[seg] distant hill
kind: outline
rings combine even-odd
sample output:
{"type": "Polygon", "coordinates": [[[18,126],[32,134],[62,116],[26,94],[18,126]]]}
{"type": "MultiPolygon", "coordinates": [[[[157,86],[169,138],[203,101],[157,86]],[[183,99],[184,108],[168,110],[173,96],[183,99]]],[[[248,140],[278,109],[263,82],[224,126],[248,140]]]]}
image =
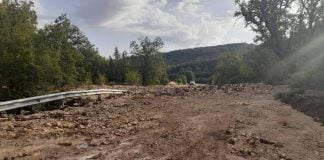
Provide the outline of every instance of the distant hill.
{"type": "Polygon", "coordinates": [[[212,74],[213,70],[215,67],[215,60],[221,55],[231,53],[235,53],[244,54],[246,53],[255,47],[254,45],[245,43],[233,43],[235,44],[230,44],[215,46],[203,47],[188,49],[179,50],[171,51],[163,54],[164,59],[165,57],[166,62],[169,66],[168,72],[170,80],[175,80],[178,75],[183,74],[187,72],[191,72],[195,74],[196,80],[199,83],[207,83],[209,78],[212,74]]]}
{"type": "Polygon", "coordinates": [[[164,56],[168,65],[178,65],[184,63],[197,62],[204,61],[208,61],[216,59],[219,55],[230,52],[238,52],[243,54],[250,50],[250,49],[254,47],[254,45],[245,43],[236,43],[232,44],[220,45],[216,46],[202,47],[189,49],[177,50],[164,53],[164,56]]]}

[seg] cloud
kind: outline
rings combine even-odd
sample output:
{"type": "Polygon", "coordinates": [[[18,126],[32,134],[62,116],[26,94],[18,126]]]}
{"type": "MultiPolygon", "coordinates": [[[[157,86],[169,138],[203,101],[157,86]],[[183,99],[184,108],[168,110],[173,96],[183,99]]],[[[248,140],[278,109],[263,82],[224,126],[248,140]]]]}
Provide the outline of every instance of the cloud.
{"type": "Polygon", "coordinates": [[[117,15],[121,12],[122,7],[125,6],[125,1],[121,0],[90,0],[92,1],[86,0],[81,0],[80,2],[80,6],[74,14],[77,17],[84,19],[89,23],[95,25],[99,25],[105,21],[110,19],[117,15]]]}
{"type": "Polygon", "coordinates": [[[35,0],[34,3],[34,10],[36,11],[38,19],[38,27],[40,28],[44,26],[44,25],[49,23],[54,20],[52,18],[47,15],[46,14],[46,10],[44,6],[42,4],[40,0],[35,0]]]}
{"type": "MultiPolygon", "coordinates": [[[[218,44],[222,43],[224,38],[235,22],[235,19],[230,15],[223,17],[217,17],[208,12],[204,11],[204,4],[202,0],[183,0],[176,2],[172,2],[174,5],[167,5],[172,1],[162,0],[111,0],[107,1],[101,0],[93,0],[91,1],[83,0],[83,3],[76,13],[88,23],[119,32],[128,32],[135,33],[139,35],[156,36],[161,36],[166,42],[178,44],[176,46],[191,47],[218,44]]],[[[240,39],[236,37],[226,38],[227,40],[232,39],[231,41],[240,39]]]]}
{"type": "MultiPolygon", "coordinates": [[[[232,13],[235,9],[234,2],[219,0],[132,0],[71,0],[67,3],[63,0],[56,0],[55,4],[62,2],[63,13],[68,13],[68,16],[80,27],[91,28],[95,30],[106,30],[110,32],[141,36],[160,36],[166,43],[167,50],[199,46],[214,45],[233,42],[252,41],[254,34],[244,29],[244,24],[239,21],[236,24],[232,13]]],[[[36,0],[40,2],[38,7],[41,15],[45,16],[48,8],[51,7],[54,2],[49,0],[36,0]],[[45,9],[41,4],[46,2],[45,9]]],[[[45,23],[48,18],[44,17],[41,23],[45,23]]]]}

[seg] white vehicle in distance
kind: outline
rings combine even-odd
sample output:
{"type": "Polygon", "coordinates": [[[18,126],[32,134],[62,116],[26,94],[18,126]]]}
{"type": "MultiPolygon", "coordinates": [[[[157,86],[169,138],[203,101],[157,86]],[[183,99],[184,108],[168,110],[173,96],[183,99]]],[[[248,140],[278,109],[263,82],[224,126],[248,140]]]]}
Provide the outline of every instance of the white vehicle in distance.
{"type": "Polygon", "coordinates": [[[196,85],[195,81],[190,81],[189,85],[192,86],[192,85],[196,85]]]}

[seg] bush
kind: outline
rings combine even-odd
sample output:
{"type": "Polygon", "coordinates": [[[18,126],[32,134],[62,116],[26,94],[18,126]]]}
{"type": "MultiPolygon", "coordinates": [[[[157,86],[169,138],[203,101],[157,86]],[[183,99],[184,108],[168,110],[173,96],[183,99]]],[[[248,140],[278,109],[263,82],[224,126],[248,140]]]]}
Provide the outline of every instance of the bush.
{"type": "Polygon", "coordinates": [[[168,76],[169,75],[165,74],[161,76],[160,84],[163,85],[167,85],[169,82],[168,76]]]}
{"type": "Polygon", "coordinates": [[[248,66],[241,55],[233,54],[230,54],[223,56],[218,59],[214,75],[210,78],[213,84],[218,84],[222,85],[223,84],[227,84],[244,83],[253,81],[255,79],[255,75],[254,72],[250,66],[248,66]]]}
{"type": "Polygon", "coordinates": [[[282,101],[282,102],[290,104],[297,103],[303,99],[302,94],[304,94],[304,90],[300,89],[295,89],[293,90],[288,92],[284,92],[275,94],[275,98],[282,101]]]}
{"type": "Polygon", "coordinates": [[[99,85],[102,85],[106,84],[107,80],[107,78],[105,74],[100,74],[100,73],[96,75],[95,83],[99,85]]]}
{"type": "Polygon", "coordinates": [[[179,75],[177,79],[177,83],[182,84],[187,84],[188,83],[187,78],[187,76],[182,74],[183,75],[179,75]]]}
{"type": "Polygon", "coordinates": [[[308,69],[294,73],[289,79],[289,83],[292,88],[305,89],[324,90],[324,85],[323,87],[324,79],[324,75],[323,71],[319,68],[315,69],[308,69]]]}
{"type": "Polygon", "coordinates": [[[285,61],[280,61],[271,68],[269,70],[266,75],[265,82],[271,84],[286,84],[290,74],[288,66],[285,61]]]}
{"type": "Polygon", "coordinates": [[[126,74],[126,80],[127,84],[132,85],[140,85],[142,83],[141,76],[138,72],[134,71],[128,71],[126,74]]]}
{"type": "Polygon", "coordinates": [[[253,70],[255,72],[256,78],[255,80],[259,82],[263,81],[267,81],[269,68],[271,68],[276,65],[279,60],[279,57],[271,50],[263,48],[258,47],[244,56],[244,60],[253,70]]]}

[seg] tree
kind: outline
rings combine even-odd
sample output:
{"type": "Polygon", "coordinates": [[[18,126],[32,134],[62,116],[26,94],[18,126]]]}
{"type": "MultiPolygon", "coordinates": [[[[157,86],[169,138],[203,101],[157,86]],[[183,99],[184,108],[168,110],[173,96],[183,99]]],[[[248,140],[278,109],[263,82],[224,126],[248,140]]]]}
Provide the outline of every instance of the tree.
{"type": "Polygon", "coordinates": [[[268,81],[268,78],[272,79],[271,78],[268,72],[269,72],[269,69],[276,65],[279,60],[279,58],[272,50],[260,47],[257,47],[257,48],[253,50],[247,54],[244,55],[244,60],[253,70],[256,75],[257,75],[256,80],[259,81],[268,81]]]}
{"type": "Polygon", "coordinates": [[[289,34],[292,16],[289,12],[291,5],[295,0],[251,0],[246,2],[245,0],[235,0],[235,2],[239,7],[239,11],[236,12],[235,15],[237,17],[243,16],[246,22],[246,26],[251,26],[252,30],[258,34],[255,39],[256,42],[262,42],[269,48],[273,49],[276,54],[280,57],[284,57],[287,53],[287,49],[285,44],[287,39],[289,38],[289,34]]]}
{"type": "Polygon", "coordinates": [[[76,36],[81,34],[76,26],[71,25],[70,20],[63,14],[56,19],[54,24],[50,24],[45,26],[44,28],[39,30],[39,34],[43,36],[44,43],[49,47],[52,52],[57,52],[59,56],[58,62],[60,67],[60,71],[61,81],[57,82],[58,87],[62,88],[67,85],[75,85],[78,80],[83,79],[80,77],[78,77],[78,74],[86,72],[80,68],[79,68],[81,72],[78,72],[77,63],[83,59],[83,55],[79,52],[77,48],[80,47],[81,37],[76,36]]]}
{"type": "Polygon", "coordinates": [[[130,60],[127,55],[129,54],[125,51],[124,50],[121,56],[120,65],[120,66],[121,82],[124,83],[126,82],[126,75],[130,69],[131,68],[130,64],[130,60]]]}
{"type": "Polygon", "coordinates": [[[120,55],[118,47],[115,47],[113,57],[114,55],[114,59],[118,61],[121,57],[121,53],[120,55]]]}
{"type": "Polygon", "coordinates": [[[102,85],[103,85],[107,82],[107,78],[106,75],[105,75],[101,73],[97,73],[95,79],[95,84],[102,85]]]}
{"type": "Polygon", "coordinates": [[[40,67],[36,62],[34,50],[34,38],[36,34],[36,14],[34,10],[32,10],[33,4],[32,2],[14,1],[5,0],[0,3],[0,67],[0,99],[5,100],[25,97],[37,94],[39,94],[40,84],[40,79],[41,71],[40,67]]]}
{"type": "Polygon", "coordinates": [[[249,26],[258,34],[255,39],[256,42],[262,42],[265,47],[272,49],[282,59],[286,57],[291,53],[298,51],[302,47],[316,38],[315,33],[319,34],[323,31],[324,9],[324,0],[251,0],[247,1],[243,0],[236,0],[235,3],[239,6],[239,10],[235,14],[236,17],[243,17],[246,23],[246,26],[249,26]],[[292,11],[293,5],[297,6],[297,12],[292,11]]]}
{"type": "Polygon", "coordinates": [[[127,72],[126,75],[126,83],[130,85],[140,85],[141,83],[141,75],[137,73],[139,72],[131,70],[127,72]]]}
{"type": "Polygon", "coordinates": [[[239,7],[239,11],[236,12],[235,16],[243,16],[247,26],[251,26],[254,31],[258,33],[256,40],[262,42],[262,46],[273,49],[279,58],[279,62],[274,64],[269,60],[270,52],[266,53],[269,54],[267,57],[263,52],[256,54],[250,54],[249,56],[257,59],[248,61],[249,65],[253,67],[259,77],[266,75],[262,73],[262,69],[256,69],[256,66],[264,66],[262,68],[269,66],[266,76],[268,82],[278,84],[289,82],[294,87],[298,86],[315,89],[321,88],[320,83],[324,78],[320,76],[321,71],[320,66],[324,61],[322,54],[323,48],[324,14],[324,0],[252,0],[248,1],[240,0],[236,0],[236,3],[239,7]],[[292,11],[293,6],[297,7],[296,11],[292,11]],[[265,60],[272,63],[269,64],[263,63],[265,60]]]}
{"type": "Polygon", "coordinates": [[[0,1],[0,80],[0,100],[6,100],[33,96],[56,90],[61,88],[94,83],[99,84],[105,83],[108,71],[108,62],[104,57],[100,56],[97,49],[89,41],[86,36],[82,33],[78,27],[72,24],[65,14],[58,17],[54,23],[48,24],[43,29],[37,29],[37,19],[35,11],[32,8],[34,3],[25,1],[11,0],[0,1]]]}
{"type": "Polygon", "coordinates": [[[188,81],[188,82],[193,81],[195,81],[195,73],[191,71],[186,71],[182,74],[185,74],[188,81]]]}
{"type": "Polygon", "coordinates": [[[181,74],[181,76],[180,74],[177,78],[177,83],[183,84],[187,84],[188,83],[186,75],[181,74]]]}
{"type": "Polygon", "coordinates": [[[299,0],[300,6],[299,13],[300,23],[303,23],[306,30],[309,35],[309,38],[312,39],[314,35],[314,33],[317,27],[319,27],[318,25],[321,20],[321,19],[323,16],[323,9],[324,5],[320,3],[324,3],[323,0],[299,0]]]}
{"type": "Polygon", "coordinates": [[[114,58],[110,57],[109,60],[109,66],[111,81],[118,83],[125,83],[126,81],[126,74],[128,71],[130,67],[129,57],[128,59],[127,54],[127,53],[128,52],[124,51],[121,53],[119,52],[118,47],[115,47],[115,49],[113,55],[114,58]]]}
{"type": "Polygon", "coordinates": [[[108,72],[107,72],[109,76],[109,81],[111,82],[115,82],[115,77],[114,76],[115,70],[115,66],[113,58],[110,56],[109,55],[108,62],[108,72]]]}
{"type": "Polygon", "coordinates": [[[62,90],[64,86],[73,86],[77,85],[86,84],[96,83],[99,74],[106,74],[105,68],[107,64],[106,60],[100,56],[98,52],[83,33],[80,30],[77,26],[73,25],[67,17],[66,14],[63,14],[56,19],[54,24],[50,24],[39,30],[39,34],[42,38],[42,42],[47,46],[52,53],[57,53],[58,57],[58,61],[60,68],[60,77],[57,82],[57,86],[62,88],[62,90]]]}
{"type": "Polygon", "coordinates": [[[214,75],[211,78],[214,84],[230,84],[241,83],[252,82],[254,79],[254,73],[252,69],[245,62],[242,57],[242,56],[235,54],[228,54],[221,57],[217,60],[217,64],[216,66],[214,75]]]}
{"type": "Polygon", "coordinates": [[[159,84],[161,83],[161,79],[166,73],[166,67],[164,61],[162,57],[159,53],[159,51],[163,46],[164,45],[162,39],[158,37],[153,40],[152,40],[147,37],[140,37],[136,43],[136,41],[132,41],[130,45],[131,50],[131,54],[135,56],[136,63],[136,67],[141,75],[142,83],[142,85],[146,85],[159,84]]]}

